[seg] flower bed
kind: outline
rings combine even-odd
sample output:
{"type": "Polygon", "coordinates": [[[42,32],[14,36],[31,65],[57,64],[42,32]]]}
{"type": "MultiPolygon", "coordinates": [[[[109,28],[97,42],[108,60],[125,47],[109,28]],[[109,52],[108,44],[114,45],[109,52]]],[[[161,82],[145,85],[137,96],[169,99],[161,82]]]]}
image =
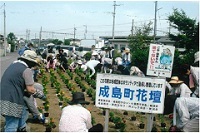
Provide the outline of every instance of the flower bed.
{"type": "MultiPolygon", "coordinates": [[[[59,70],[53,71],[51,69],[50,73],[46,72],[43,72],[43,74],[41,78],[39,78],[39,82],[40,84],[41,82],[45,89],[45,94],[47,97],[48,104],[49,108],[48,109],[49,115],[47,119],[48,119],[49,122],[51,117],[52,118],[56,127],[51,130],[54,132],[58,132],[59,118],[60,120],[61,111],[64,106],[68,105],[67,102],[72,99],[71,98],[73,92],[80,91],[85,92],[86,100],[91,102],[87,107],[90,111],[92,115],[92,123],[101,123],[104,125],[104,119],[103,110],[105,110],[101,108],[97,108],[94,104],[95,100],[95,93],[96,81],[89,78],[88,75],[84,75],[81,71],[77,70],[76,69],[73,73],[69,71],[63,72],[59,70]]],[[[111,132],[121,131],[122,133],[123,131],[130,132],[141,132],[146,131],[146,115],[138,112],[133,112],[129,111],[119,110],[110,109],[110,116],[109,127],[108,131],[111,132]],[[144,129],[139,128],[140,123],[144,123],[145,124],[144,129]],[[133,119],[133,116],[137,117],[133,119]]],[[[156,121],[154,121],[154,125],[157,129],[157,131],[163,131],[163,127],[161,127],[161,121],[163,121],[164,119],[166,125],[165,129],[168,129],[170,127],[169,124],[171,120],[166,116],[162,116],[156,115],[156,121]]],[[[30,123],[29,124],[30,126],[32,131],[37,132],[44,132],[46,129],[45,125],[39,124],[41,125],[30,123]]],[[[40,111],[45,112],[46,104],[44,104],[44,106],[42,101],[37,99],[39,107],[41,107],[40,111]]]]}

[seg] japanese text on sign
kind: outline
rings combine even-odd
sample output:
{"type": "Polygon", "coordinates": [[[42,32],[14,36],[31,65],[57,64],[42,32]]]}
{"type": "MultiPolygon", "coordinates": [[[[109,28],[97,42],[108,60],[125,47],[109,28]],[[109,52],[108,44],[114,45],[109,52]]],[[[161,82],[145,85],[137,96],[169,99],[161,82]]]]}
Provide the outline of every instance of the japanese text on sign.
{"type": "Polygon", "coordinates": [[[155,76],[170,77],[171,77],[171,75],[173,63],[174,54],[175,48],[174,46],[163,45],[155,44],[150,44],[149,56],[148,60],[147,75],[155,76]]]}
{"type": "Polygon", "coordinates": [[[96,99],[96,106],[100,107],[109,108],[137,111],[141,112],[154,113],[162,113],[163,111],[163,105],[165,90],[165,79],[155,79],[139,77],[129,76],[116,75],[112,74],[108,75],[102,74],[97,74],[97,78],[96,99]]]}

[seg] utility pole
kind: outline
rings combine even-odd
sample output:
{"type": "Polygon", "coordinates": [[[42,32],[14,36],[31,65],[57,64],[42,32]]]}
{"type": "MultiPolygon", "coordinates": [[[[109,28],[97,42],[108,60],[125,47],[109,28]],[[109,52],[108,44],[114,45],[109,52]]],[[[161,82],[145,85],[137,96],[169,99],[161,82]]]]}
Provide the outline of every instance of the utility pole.
{"type": "Polygon", "coordinates": [[[115,14],[116,8],[116,6],[120,6],[121,5],[117,5],[115,0],[114,2],[114,6],[113,4],[114,8],[113,17],[113,22],[112,35],[112,39],[114,39],[114,35],[115,23],[115,16],[116,12],[115,14]]]}
{"type": "Polygon", "coordinates": [[[154,26],[154,44],[156,41],[156,36],[157,32],[156,34],[157,26],[157,1],[155,1],[155,13],[154,26]]]}
{"type": "Polygon", "coordinates": [[[86,39],[87,27],[87,25],[82,25],[85,27],[84,38],[85,39],[86,39]]]}
{"type": "Polygon", "coordinates": [[[39,35],[39,46],[41,46],[41,40],[42,34],[41,36],[42,32],[42,27],[41,27],[39,35]]]}
{"type": "Polygon", "coordinates": [[[134,24],[134,19],[132,19],[132,23],[131,34],[133,36],[134,24]]]}
{"type": "Polygon", "coordinates": [[[6,17],[5,6],[5,2],[4,5],[4,56],[6,56],[6,50],[7,46],[6,33],[6,17]]]}
{"type": "Polygon", "coordinates": [[[171,32],[171,22],[169,20],[169,35],[171,32]]]}
{"type": "Polygon", "coordinates": [[[75,39],[76,29],[74,25],[74,36],[73,43],[75,46],[75,39]]]}

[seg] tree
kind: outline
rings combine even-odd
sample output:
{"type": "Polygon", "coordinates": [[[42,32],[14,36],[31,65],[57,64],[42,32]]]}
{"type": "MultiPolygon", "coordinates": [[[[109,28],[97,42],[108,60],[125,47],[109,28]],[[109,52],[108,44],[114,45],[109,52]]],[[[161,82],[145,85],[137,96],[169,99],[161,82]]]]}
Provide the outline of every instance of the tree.
{"type": "Polygon", "coordinates": [[[132,63],[131,65],[134,65],[138,67],[145,73],[146,73],[148,57],[149,50],[149,46],[153,39],[153,37],[149,35],[153,29],[151,28],[152,22],[147,23],[149,24],[143,24],[145,25],[141,28],[136,29],[135,34],[134,36],[131,35],[128,37],[129,45],[132,57],[131,59],[132,63]]]}
{"type": "Polygon", "coordinates": [[[179,11],[177,10],[179,9],[172,9],[174,10],[172,14],[173,15],[168,16],[168,20],[170,21],[172,27],[178,30],[178,33],[176,34],[169,34],[170,39],[175,41],[175,47],[187,48],[186,49],[187,51],[194,50],[194,51],[198,51],[199,49],[199,22],[197,23],[195,19],[192,19],[187,16],[183,10],[179,11]]]}
{"type": "Polygon", "coordinates": [[[50,42],[53,43],[56,45],[61,45],[63,42],[62,41],[58,39],[55,39],[50,42]]]}
{"type": "Polygon", "coordinates": [[[17,38],[16,37],[14,34],[14,32],[13,34],[12,32],[7,35],[7,40],[8,44],[11,44],[11,52],[14,52],[15,46],[15,42],[17,38]]]}
{"type": "Polygon", "coordinates": [[[70,39],[64,39],[64,45],[70,45],[70,39]]]}

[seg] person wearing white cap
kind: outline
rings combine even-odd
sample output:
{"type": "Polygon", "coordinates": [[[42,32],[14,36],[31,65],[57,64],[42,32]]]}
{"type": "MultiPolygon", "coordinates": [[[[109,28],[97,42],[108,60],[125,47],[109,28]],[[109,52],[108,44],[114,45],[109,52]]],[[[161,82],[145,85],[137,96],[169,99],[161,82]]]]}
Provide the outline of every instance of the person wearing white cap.
{"type": "Polygon", "coordinates": [[[78,61],[74,61],[69,65],[69,69],[72,71],[73,71],[77,68],[80,68],[82,64],[82,61],[80,60],[76,60],[78,61]]]}
{"type": "Polygon", "coordinates": [[[194,62],[190,67],[190,71],[192,75],[194,83],[195,89],[194,93],[191,95],[194,97],[199,97],[199,51],[195,53],[194,58],[195,58],[194,62]]]}
{"type": "Polygon", "coordinates": [[[5,71],[2,77],[1,82],[1,94],[0,101],[1,111],[1,115],[5,117],[5,132],[7,132],[26,131],[26,120],[28,112],[27,112],[25,103],[23,97],[25,90],[30,93],[34,95],[33,96],[41,99],[45,99],[45,95],[43,95],[41,91],[35,89],[34,86],[34,82],[32,70],[30,68],[34,67],[34,66],[38,65],[37,58],[37,54],[33,51],[29,50],[25,50],[27,51],[24,51],[23,55],[18,58],[18,60],[13,62],[5,71]]]}
{"type": "Polygon", "coordinates": [[[82,70],[85,71],[89,68],[92,72],[92,75],[91,73],[89,77],[92,77],[95,73],[96,72],[95,69],[96,66],[97,68],[98,64],[101,69],[102,64],[100,64],[100,61],[96,60],[91,60],[89,61],[84,65],[81,66],[82,70]]]}
{"type": "Polygon", "coordinates": [[[170,95],[175,95],[179,97],[190,97],[190,96],[192,92],[189,88],[185,83],[182,82],[184,81],[179,80],[178,76],[172,76],[170,82],[169,80],[169,84],[172,86],[170,87],[169,88],[170,95]]]}
{"type": "Polygon", "coordinates": [[[130,75],[135,75],[141,77],[145,77],[144,73],[137,67],[136,66],[132,66],[130,69],[130,75]]]}

